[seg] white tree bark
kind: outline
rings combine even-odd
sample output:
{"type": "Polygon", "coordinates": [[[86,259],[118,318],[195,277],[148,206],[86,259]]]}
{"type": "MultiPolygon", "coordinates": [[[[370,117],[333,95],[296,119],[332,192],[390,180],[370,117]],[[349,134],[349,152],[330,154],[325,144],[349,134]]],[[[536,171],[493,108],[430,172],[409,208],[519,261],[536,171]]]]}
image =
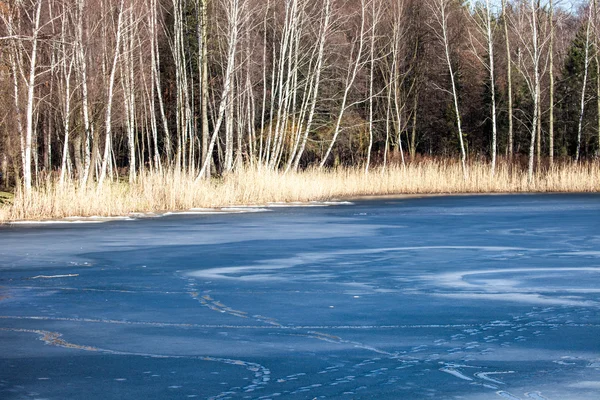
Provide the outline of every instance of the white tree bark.
{"type": "Polygon", "coordinates": [[[116,32],[113,59],[109,79],[106,99],[105,126],[105,142],[101,168],[98,183],[98,188],[102,187],[107,174],[107,170],[111,161],[112,145],[111,146],[112,134],[112,109],[114,93],[114,87],[118,61],[120,56],[121,50],[122,33],[123,29],[124,0],[120,0],[118,12],[117,30],[116,32]]]}
{"type": "Polygon", "coordinates": [[[77,26],[76,37],[77,65],[80,83],[82,99],[82,112],[85,132],[84,151],[84,164],[83,173],[81,177],[81,184],[84,188],[89,179],[91,166],[91,151],[92,141],[94,137],[94,128],[90,121],[90,114],[89,99],[87,57],[85,50],[83,30],[84,20],[85,0],[77,0],[77,26]]]}
{"type": "Polygon", "coordinates": [[[356,78],[360,68],[364,63],[362,59],[365,39],[365,19],[366,0],[361,0],[361,23],[358,41],[358,49],[354,59],[351,54],[346,80],[344,92],[339,112],[337,118],[332,139],[330,144],[320,164],[320,168],[323,168],[327,161],[335,144],[340,131],[342,119],[347,107],[348,96],[356,78]]]}
{"type": "Polygon", "coordinates": [[[513,154],[513,106],[512,83],[512,59],[510,47],[510,40],[508,27],[507,4],[507,0],[502,0],[502,10],[506,49],[507,61],[507,82],[508,114],[508,157],[510,162],[512,162],[513,154]]]}
{"type": "Polygon", "coordinates": [[[73,53],[69,50],[71,46],[67,43],[67,19],[63,18],[61,31],[62,53],[62,73],[64,81],[63,112],[64,112],[63,121],[64,137],[63,150],[59,183],[60,185],[64,185],[65,176],[67,169],[67,162],[69,155],[70,113],[71,115],[71,77],[75,58],[73,53]]]}
{"type": "Polygon", "coordinates": [[[551,168],[554,163],[554,92],[555,88],[554,79],[554,13],[553,0],[549,0],[550,39],[549,52],[549,64],[550,62],[549,71],[550,78],[549,99],[549,161],[551,168]]]}
{"type": "Polygon", "coordinates": [[[490,0],[485,0],[485,3],[482,5],[483,9],[480,8],[475,11],[475,23],[479,30],[485,37],[485,45],[481,46],[487,48],[487,60],[478,55],[478,49],[474,42],[480,42],[471,35],[471,43],[473,47],[473,53],[488,71],[492,106],[490,111],[492,123],[491,174],[493,177],[495,175],[497,154],[497,114],[496,101],[494,60],[494,43],[492,14],[490,0]]]}
{"type": "Polygon", "coordinates": [[[580,157],[581,147],[581,142],[583,127],[583,121],[585,110],[585,101],[589,67],[589,55],[590,41],[591,19],[592,7],[589,7],[589,13],[588,18],[586,24],[586,38],[585,45],[584,68],[584,74],[583,78],[581,94],[580,109],[578,121],[577,142],[576,155],[575,160],[579,161],[580,157]]]}
{"type": "Polygon", "coordinates": [[[40,21],[42,2],[41,0],[36,0],[35,20],[32,37],[32,50],[30,58],[30,63],[29,76],[27,86],[27,98],[26,121],[25,150],[25,163],[23,167],[24,188],[26,196],[30,194],[32,186],[32,170],[31,166],[32,156],[32,140],[34,127],[33,115],[34,117],[34,103],[35,99],[34,94],[36,74],[37,58],[38,44],[38,40],[40,29],[40,21]]]}
{"type": "Polygon", "coordinates": [[[463,176],[466,181],[467,177],[466,155],[463,137],[460,110],[459,112],[458,93],[455,80],[454,70],[452,65],[450,44],[448,27],[449,7],[451,3],[449,0],[435,0],[434,16],[438,24],[439,31],[437,32],[437,36],[441,39],[444,49],[445,58],[449,73],[451,82],[451,91],[453,98],[456,120],[461,152],[461,161],[463,176]]]}
{"type": "Polygon", "coordinates": [[[317,103],[319,96],[319,90],[320,86],[325,54],[325,45],[330,30],[331,24],[332,9],[331,8],[331,0],[325,0],[319,38],[317,59],[313,74],[314,80],[311,89],[312,97],[310,101],[310,109],[308,113],[308,120],[304,129],[304,133],[302,139],[299,149],[296,154],[293,163],[293,168],[296,172],[305,149],[309,134],[311,130],[317,103]]]}
{"type": "Polygon", "coordinates": [[[366,175],[369,171],[374,137],[374,100],[375,96],[374,89],[375,54],[376,31],[379,20],[379,16],[380,8],[377,8],[375,4],[376,0],[371,0],[371,24],[369,58],[369,101],[368,99],[369,107],[369,119],[368,123],[369,137],[369,142],[367,150],[367,157],[364,170],[366,175]]]}
{"type": "MultiPolygon", "coordinates": [[[[238,30],[231,25],[233,20],[238,17],[231,16],[231,12],[238,12],[230,9],[228,14],[228,18],[230,29],[228,37],[228,46],[226,66],[223,87],[220,101],[215,123],[213,127],[213,132],[199,173],[195,181],[205,178],[212,159],[213,150],[224,118],[229,93],[232,88],[235,69],[235,60],[238,42],[237,34],[238,30]]],[[[229,0],[231,1],[239,5],[239,0],[229,0]]]]}
{"type": "Polygon", "coordinates": [[[538,35],[537,18],[538,9],[535,3],[535,0],[531,0],[531,10],[532,16],[531,20],[532,34],[532,42],[533,52],[532,56],[533,60],[533,68],[534,82],[533,89],[534,111],[531,130],[531,136],[529,153],[528,172],[528,182],[532,183],[533,179],[534,165],[534,151],[536,139],[536,131],[538,126],[540,94],[540,52],[538,35]]]}

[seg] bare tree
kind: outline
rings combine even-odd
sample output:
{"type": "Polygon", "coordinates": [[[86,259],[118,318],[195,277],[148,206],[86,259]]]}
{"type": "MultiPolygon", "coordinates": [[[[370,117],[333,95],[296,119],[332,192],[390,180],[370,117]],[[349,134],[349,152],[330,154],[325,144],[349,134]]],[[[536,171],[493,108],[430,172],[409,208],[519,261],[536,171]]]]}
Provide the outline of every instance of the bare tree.
{"type": "Polygon", "coordinates": [[[549,21],[550,25],[549,60],[549,73],[550,79],[549,108],[549,161],[551,167],[554,162],[554,92],[555,88],[554,79],[554,34],[555,36],[554,27],[554,9],[553,0],[549,0],[549,21]]]}
{"type": "Polygon", "coordinates": [[[352,44],[352,53],[349,59],[349,63],[347,75],[345,81],[345,86],[339,112],[337,118],[332,139],[330,144],[320,164],[320,168],[324,167],[334,146],[340,131],[343,116],[347,108],[348,97],[358,73],[359,69],[364,65],[363,54],[365,44],[366,32],[365,28],[366,22],[365,11],[367,7],[367,1],[375,1],[373,0],[361,0],[361,15],[359,35],[352,44]],[[356,46],[359,49],[355,50],[356,46]]]}
{"type": "Polygon", "coordinates": [[[365,165],[365,173],[368,173],[371,159],[371,153],[373,145],[374,135],[374,102],[376,95],[374,89],[374,75],[376,63],[375,52],[377,29],[380,22],[381,14],[381,4],[376,0],[371,0],[371,28],[370,37],[369,60],[369,96],[368,100],[369,106],[368,128],[369,132],[369,142],[367,150],[367,159],[365,165]]]}
{"type": "MultiPolygon", "coordinates": [[[[199,52],[198,52],[200,59],[198,63],[199,67],[199,77],[201,97],[201,131],[202,135],[201,154],[201,159],[207,157],[208,149],[209,130],[208,109],[209,94],[208,67],[208,20],[207,16],[208,0],[196,0],[197,16],[199,23],[197,30],[199,52]]],[[[210,176],[210,166],[206,171],[208,176],[210,176]]]]}
{"type": "Polygon", "coordinates": [[[508,25],[507,4],[507,0],[502,0],[502,11],[505,40],[507,61],[507,79],[508,121],[508,158],[512,163],[514,145],[513,144],[513,105],[512,82],[512,57],[510,47],[510,41],[508,25]]]}
{"type": "Polygon", "coordinates": [[[590,57],[590,37],[592,18],[592,9],[593,9],[590,5],[587,10],[589,10],[586,23],[586,34],[584,56],[584,72],[582,84],[580,108],[579,116],[578,120],[577,141],[576,153],[575,160],[579,161],[580,157],[581,141],[583,126],[583,121],[585,109],[586,97],[586,91],[588,76],[590,57]]]}
{"type": "Polygon", "coordinates": [[[597,0],[593,0],[593,7],[594,19],[593,17],[594,25],[594,36],[593,34],[594,42],[594,58],[596,69],[596,88],[597,122],[597,128],[598,132],[597,143],[598,148],[597,151],[597,156],[600,156],[600,59],[599,55],[600,51],[599,47],[600,45],[599,37],[600,33],[600,29],[598,17],[598,13],[597,0]]]}
{"type": "Polygon", "coordinates": [[[481,8],[477,8],[474,15],[475,25],[485,38],[485,45],[478,38],[471,35],[471,43],[474,48],[473,52],[475,55],[488,71],[489,77],[491,104],[492,136],[492,147],[491,151],[492,155],[491,170],[492,177],[495,175],[496,166],[497,144],[497,121],[495,77],[494,62],[494,34],[495,26],[492,20],[492,14],[490,0],[486,0],[481,8]],[[487,57],[484,58],[479,55],[477,47],[487,47],[487,57]]]}
{"type": "Polygon", "coordinates": [[[461,153],[461,162],[464,180],[467,180],[466,153],[464,143],[460,112],[459,107],[458,92],[455,79],[455,74],[452,62],[451,55],[450,41],[448,25],[449,13],[451,12],[450,8],[452,4],[452,0],[434,0],[431,4],[432,12],[436,25],[437,23],[436,35],[442,43],[444,50],[445,59],[449,72],[451,84],[451,92],[453,99],[461,153]]]}
{"type": "Polygon", "coordinates": [[[8,10],[7,15],[2,12],[2,18],[7,29],[8,37],[11,41],[10,63],[13,80],[13,95],[21,146],[21,154],[24,192],[28,197],[32,188],[32,146],[34,127],[34,114],[36,78],[38,77],[38,51],[40,43],[42,0],[30,0],[27,5],[21,0],[14,3],[13,8],[8,10]],[[25,119],[25,124],[23,124],[21,106],[22,81],[26,93],[25,100],[26,104],[25,119]],[[25,32],[26,25],[30,25],[31,32],[25,32]]]}
{"type": "Polygon", "coordinates": [[[212,155],[219,131],[223,122],[230,91],[232,90],[235,68],[235,60],[238,43],[238,25],[240,9],[240,0],[228,0],[227,13],[228,28],[227,43],[227,58],[222,92],[218,109],[216,121],[213,127],[213,131],[206,154],[203,155],[204,159],[196,180],[205,178],[212,159],[212,155]]]}
{"type": "MultiPolygon", "coordinates": [[[[317,58],[315,64],[314,70],[312,70],[310,76],[311,80],[309,86],[309,103],[308,118],[300,146],[299,150],[291,152],[294,156],[290,158],[290,162],[293,162],[293,169],[297,170],[304,151],[313,122],[318,99],[325,54],[325,46],[328,35],[331,29],[331,21],[332,13],[331,0],[325,0],[320,27],[317,58]]],[[[291,163],[286,169],[289,170],[291,163]]]]}
{"type": "Polygon", "coordinates": [[[112,112],[115,80],[119,58],[121,53],[121,44],[123,33],[124,0],[120,0],[117,19],[117,27],[115,37],[115,41],[112,64],[110,71],[106,100],[105,123],[105,143],[100,174],[98,182],[98,187],[102,187],[104,181],[106,177],[108,165],[111,156],[112,112]]]}
{"type": "Polygon", "coordinates": [[[530,0],[528,5],[523,2],[517,19],[513,21],[520,43],[520,47],[524,50],[525,56],[520,53],[517,65],[519,71],[523,77],[533,101],[533,115],[530,128],[530,140],[528,170],[528,181],[531,183],[533,179],[536,141],[536,137],[541,130],[540,115],[542,63],[542,51],[549,38],[541,39],[539,34],[538,17],[541,8],[538,1],[534,0],[530,0]]]}
{"type": "Polygon", "coordinates": [[[63,120],[64,138],[62,159],[61,166],[60,179],[59,181],[61,185],[64,183],[66,171],[67,171],[67,163],[69,155],[69,139],[70,129],[71,107],[71,98],[72,94],[71,85],[71,79],[75,58],[73,52],[73,46],[68,42],[67,33],[67,19],[66,17],[62,19],[61,38],[61,48],[62,52],[61,56],[62,60],[62,75],[64,82],[64,95],[62,96],[64,104],[63,113],[64,113],[63,120]]]}

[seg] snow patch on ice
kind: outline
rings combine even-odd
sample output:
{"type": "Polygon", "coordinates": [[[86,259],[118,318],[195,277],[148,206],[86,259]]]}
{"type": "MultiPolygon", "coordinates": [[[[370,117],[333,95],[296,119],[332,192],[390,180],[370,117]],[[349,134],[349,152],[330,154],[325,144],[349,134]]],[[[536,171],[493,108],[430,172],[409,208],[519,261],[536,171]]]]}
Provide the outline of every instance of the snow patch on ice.
{"type": "Polygon", "coordinates": [[[456,377],[463,380],[472,381],[473,379],[463,374],[463,373],[456,369],[452,368],[444,367],[445,368],[440,368],[440,371],[447,373],[456,377]]]}
{"type": "Polygon", "coordinates": [[[73,221],[65,220],[41,220],[37,221],[13,221],[8,224],[15,225],[46,225],[65,224],[100,223],[107,221],[91,220],[77,220],[73,221]]]}
{"type": "Polygon", "coordinates": [[[251,213],[266,212],[271,211],[265,208],[246,207],[242,206],[238,206],[236,207],[227,207],[221,208],[221,211],[225,212],[240,213],[251,213]]]}
{"type": "Polygon", "coordinates": [[[66,224],[78,224],[101,223],[113,221],[132,221],[136,219],[129,216],[92,216],[88,217],[76,216],[70,216],[59,220],[39,220],[17,221],[10,222],[11,225],[43,225],[66,224]]]}

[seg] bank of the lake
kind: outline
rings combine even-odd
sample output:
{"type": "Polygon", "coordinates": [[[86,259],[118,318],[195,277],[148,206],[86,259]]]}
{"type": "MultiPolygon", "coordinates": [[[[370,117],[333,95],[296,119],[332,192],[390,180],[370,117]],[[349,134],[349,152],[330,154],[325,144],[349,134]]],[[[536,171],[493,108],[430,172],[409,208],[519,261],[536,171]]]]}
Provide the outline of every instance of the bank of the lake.
{"type": "Polygon", "coordinates": [[[212,180],[196,180],[196,174],[170,171],[155,172],[147,171],[140,174],[135,182],[130,183],[116,180],[105,182],[101,187],[91,184],[83,187],[76,181],[67,181],[62,184],[51,179],[35,187],[28,197],[18,190],[13,201],[0,205],[0,221],[57,219],[75,216],[125,216],[135,213],[151,213],[187,210],[195,208],[214,208],[244,205],[257,205],[282,202],[328,201],[369,196],[455,194],[600,192],[600,163],[596,161],[587,163],[562,163],[537,174],[529,183],[526,170],[512,169],[501,163],[493,175],[488,163],[472,163],[468,169],[468,177],[464,178],[460,163],[439,160],[406,165],[371,169],[367,172],[361,168],[341,168],[325,170],[312,169],[298,172],[284,172],[261,169],[244,169],[212,180]]]}

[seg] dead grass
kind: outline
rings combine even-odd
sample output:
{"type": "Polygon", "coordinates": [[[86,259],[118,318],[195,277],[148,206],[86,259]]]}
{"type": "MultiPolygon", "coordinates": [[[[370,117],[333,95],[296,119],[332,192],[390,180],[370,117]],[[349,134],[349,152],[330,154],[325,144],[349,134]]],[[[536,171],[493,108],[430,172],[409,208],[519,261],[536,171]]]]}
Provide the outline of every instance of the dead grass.
{"type": "Polygon", "coordinates": [[[532,183],[528,184],[526,171],[511,171],[504,164],[499,167],[495,176],[491,177],[489,164],[477,163],[470,164],[468,179],[464,180],[459,163],[429,160],[404,167],[397,166],[380,169],[373,169],[367,174],[360,168],[343,168],[332,170],[313,170],[285,174],[273,171],[246,169],[214,180],[195,182],[194,175],[171,171],[160,173],[144,172],[134,184],[108,182],[99,190],[94,186],[82,189],[74,182],[68,182],[61,186],[54,182],[49,182],[35,189],[28,198],[17,192],[13,203],[0,206],[0,221],[50,219],[72,216],[105,216],[126,215],[133,212],[157,212],[167,210],[185,210],[196,207],[214,207],[263,204],[271,202],[298,202],[317,201],[365,196],[407,194],[557,192],[600,192],[600,162],[582,164],[563,164],[536,176],[532,183]]]}

